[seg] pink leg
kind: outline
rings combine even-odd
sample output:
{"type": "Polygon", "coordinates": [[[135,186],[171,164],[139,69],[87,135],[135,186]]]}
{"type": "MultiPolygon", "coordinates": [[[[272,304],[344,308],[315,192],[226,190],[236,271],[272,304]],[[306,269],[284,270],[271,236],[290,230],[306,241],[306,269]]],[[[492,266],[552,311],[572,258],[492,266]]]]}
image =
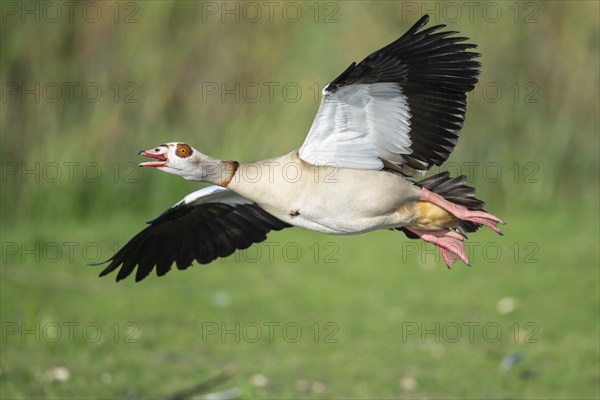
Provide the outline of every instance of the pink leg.
{"type": "Polygon", "coordinates": [[[438,206],[446,210],[461,220],[474,222],[488,227],[500,234],[502,234],[500,230],[496,225],[500,223],[504,223],[500,219],[484,211],[475,211],[469,210],[465,207],[458,205],[446,200],[441,196],[428,190],[429,189],[422,188],[421,201],[429,202],[438,206]]]}
{"type": "Polygon", "coordinates": [[[459,259],[463,260],[468,265],[469,261],[464,248],[464,237],[458,233],[451,230],[431,231],[420,231],[410,228],[404,227],[417,235],[427,242],[435,244],[440,251],[449,269],[453,263],[459,259]]]}

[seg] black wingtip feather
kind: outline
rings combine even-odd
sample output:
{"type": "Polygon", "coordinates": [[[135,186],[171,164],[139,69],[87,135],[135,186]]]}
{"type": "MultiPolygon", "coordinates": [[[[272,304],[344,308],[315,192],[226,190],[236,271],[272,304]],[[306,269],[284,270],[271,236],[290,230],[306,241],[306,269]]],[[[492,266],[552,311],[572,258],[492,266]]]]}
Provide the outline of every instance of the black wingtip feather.
{"type": "MultiPolygon", "coordinates": [[[[407,30],[403,36],[402,34],[402,38],[414,35],[415,33],[429,22],[430,18],[428,14],[424,14],[408,31],[407,30]]],[[[437,25],[440,27],[444,27],[446,25],[437,25]]]]}

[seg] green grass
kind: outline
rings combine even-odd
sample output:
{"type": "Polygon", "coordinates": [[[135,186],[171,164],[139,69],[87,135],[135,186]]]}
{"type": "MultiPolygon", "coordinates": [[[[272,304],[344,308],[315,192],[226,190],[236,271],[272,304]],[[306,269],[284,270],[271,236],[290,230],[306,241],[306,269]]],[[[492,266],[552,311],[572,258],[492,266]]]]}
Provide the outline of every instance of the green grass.
{"type": "MultiPolygon", "coordinates": [[[[418,16],[406,16],[406,2],[335,2],[337,23],[321,23],[326,3],[321,3],[319,24],[308,17],[298,22],[221,23],[217,18],[202,22],[202,3],[138,2],[137,23],[112,23],[110,3],[102,3],[105,17],[99,22],[24,22],[10,16],[0,24],[0,79],[3,83],[96,82],[104,89],[101,101],[34,101],[5,93],[0,109],[1,209],[0,317],[1,321],[0,398],[120,398],[159,397],[192,386],[225,369],[234,371],[232,379],[220,388],[238,387],[244,398],[594,398],[600,397],[599,155],[599,27],[597,2],[522,2],[516,23],[512,2],[499,3],[504,15],[495,24],[486,21],[478,10],[470,22],[465,13],[457,22],[435,18],[472,39],[483,56],[481,82],[471,98],[463,136],[445,169],[466,174],[489,210],[507,221],[502,238],[484,230],[470,236],[472,267],[458,264],[449,272],[431,246],[408,240],[399,232],[379,232],[353,237],[326,236],[297,229],[270,234],[273,259],[263,243],[258,261],[252,251],[158,279],[153,276],[139,284],[97,278],[100,268],[85,265],[109,256],[151,218],[199,186],[169,175],[135,168],[136,151],[167,141],[183,140],[216,157],[249,161],[282,154],[300,145],[316,111],[313,82],[320,88],[351,63],[400,35],[418,16]],[[286,101],[279,91],[271,103],[265,95],[257,102],[212,96],[203,101],[203,85],[214,83],[298,83],[304,92],[297,102],[286,101]],[[239,324],[241,337],[209,335],[207,329],[224,324],[231,330],[239,324]],[[517,352],[525,357],[507,372],[500,369],[502,359],[517,352]],[[496,101],[485,100],[483,88],[498,84],[504,94],[496,101]],[[303,331],[296,343],[282,333],[282,326],[299,326],[303,331]],[[65,382],[51,380],[51,370],[65,366],[71,374],[65,382]],[[512,298],[515,308],[504,315],[497,310],[500,299],[512,298]],[[135,103],[124,102],[128,82],[136,84],[135,103]],[[259,325],[262,338],[255,342],[243,336],[259,325]],[[121,91],[115,103],[110,86],[116,81],[121,91]],[[268,378],[267,386],[255,385],[258,373],[268,378]],[[534,10],[535,23],[522,21],[534,10]],[[52,169],[58,165],[62,174],[55,180],[52,169]],[[53,341],[56,323],[63,336],[53,341]],[[503,335],[492,341],[497,326],[503,335]],[[22,176],[23,169],[41,171],[22,176]],[[73,180],[67,173],[75,162],[73,180]],[[456,325],[463,330],[455,341],[456,325]],[[95,341],[96,326],[103,331],[95,341]]],[[[311,16],[310,3],[302,3],[305,16],[311,16]]],[[[429,10],[444,3],[426,3],[429,10]]]]}
{"type": "MultiPolygon", "coordinates": [[[[135,284],[131,280],[116,284],[110,279],[96,279],[100,267],[84,267],[82,257],[76,255],[73,262],[7,263],[2,267],[2,398],[95,398],[148,397],[162,395],[193,385],[229,366],[235,368],[235,376],[225,387],[240,387],[245,397],[292,398],[344,397],[569,398],[594,398],[598,396],[598,287],[597,248],[586,235],[564,235],[563,226],[578,223],[594,231],[599,227],[579,213],[546,225],[542,235],[535,226],[547,220],[546,213],[527,214],[505,211],[500,213],[510,222],[502,239],[483,232],[473,236],[472,243],[493,244],[503,252],[503,256],[487,255],[492,262],[476,261],[472,267],[457,265],[449,272],[432,254],[402,257],[403,235],[395,232],[381,232],[355,237],[332,237],[299,230],[271,234],[270,243],[304,249],[299,263],[285,262],[280,251],[253,264],[233,258],[135,284]],[[72,377],[66,382],[45,382],[39,375],[59,365],[69,369],[72,377]],[[326,244],[336,244],[338,251],[327,264],[322,253],[314,263],[311,247],[316,242],[323,249],[326,244]],[[523,361],[504,373],[498,368],[502,359],[513,351],[525,354],[523,361]],[[515,263],[512,245],[533,242],[540,250],[526,259],[521,253],[515,263]],[[298,381],[323,382],[326,391],[317,394],[298,390],[298,381]],[[503,315],[496,309],[499,299],[511,296],[516,304],[514,311],[503,315]],[[17,333],[11,335],[7,324],[16,322],[32,329],[39,322],[39,342],[19,325],[17,333]],[[266,388],[254,387],[251,380],[255,374],[263,374],[270,380],[266,388]],[[399,382],[408,376],[418,382],[414,391],[405,391],[399,382]],[[82,329],[90,322],[102,329],[101,341],[95,342],[96,328],[89,328],[87,340],[82,329]],[[62,326],[62,337],[55,342],[55,332],[43,328],[54,322],[62,326]],[[303,330],[295,343],[296,328],[281,329],[290,322],[303,330]],[[67,323],[76,322],[73,339],[68,337],[67,323]],[[113,381],[108,385],[101,380],[102,373],[109,373],[113,381]],[[254,343],[256,325],[261,326],[262,338],[254,343]],[[235,332],[221,337],[221,325],[235,332]],[[207,329],[218,327],[216,335],[207,329]],[[503,335],[496,339],[498,327],[503,335]],[[473,326],[471,339],[468,324],[473,326]]],[[[132,218],[109,219],[100,233],[74,226],[64,232],[79,232],[82,242],[95,240],[106,249],[117,231],[125,237],[136,223],[132,218]]],[[[70,240],[63,232],[56,241],[70,240]]]]}

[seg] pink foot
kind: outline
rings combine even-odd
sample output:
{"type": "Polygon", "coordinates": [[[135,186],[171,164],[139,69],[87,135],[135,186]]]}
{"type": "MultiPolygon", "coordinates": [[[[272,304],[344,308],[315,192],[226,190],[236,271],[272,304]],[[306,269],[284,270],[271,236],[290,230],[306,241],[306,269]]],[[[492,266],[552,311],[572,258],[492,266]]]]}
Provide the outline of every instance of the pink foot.
{"type": "Polygon", "coordinates": [[[405,227],[425,241],[435,244],[440,251],[449,269],[453,263],[460,259],[468,265],[469,261],[465,251],[463,242],[465,238],[460,234],[451,230],[433,231],[420,231],[410,228],[405,227]]]}
{"type": "Polygon", "coordinates": [[[500,234],[502,234],[500,230],[496,225],[500,223],[503,224],[503,221],[495,216],[484,211],[472,211],[460,205],[455,204],[445,199],[441,196],[428,190],[429,189],[422,188],[421,200],[434,204],[448,211],[461,220],[477,223],[488,227],[500,234]]]}

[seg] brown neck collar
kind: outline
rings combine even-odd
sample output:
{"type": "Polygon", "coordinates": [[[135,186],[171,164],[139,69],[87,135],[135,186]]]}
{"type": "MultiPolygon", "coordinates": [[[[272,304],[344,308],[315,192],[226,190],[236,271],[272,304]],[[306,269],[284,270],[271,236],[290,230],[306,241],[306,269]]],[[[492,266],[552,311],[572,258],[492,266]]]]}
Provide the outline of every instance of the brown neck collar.
{"type": "Polygon", "coordinates": [[[222,181],[217,183],[219,185],[223,187],[227,187],[233,178],[236,173],[239,166],[239,162],[235,161],[222,161],[225,171],[224,177],[222,181]]]}

